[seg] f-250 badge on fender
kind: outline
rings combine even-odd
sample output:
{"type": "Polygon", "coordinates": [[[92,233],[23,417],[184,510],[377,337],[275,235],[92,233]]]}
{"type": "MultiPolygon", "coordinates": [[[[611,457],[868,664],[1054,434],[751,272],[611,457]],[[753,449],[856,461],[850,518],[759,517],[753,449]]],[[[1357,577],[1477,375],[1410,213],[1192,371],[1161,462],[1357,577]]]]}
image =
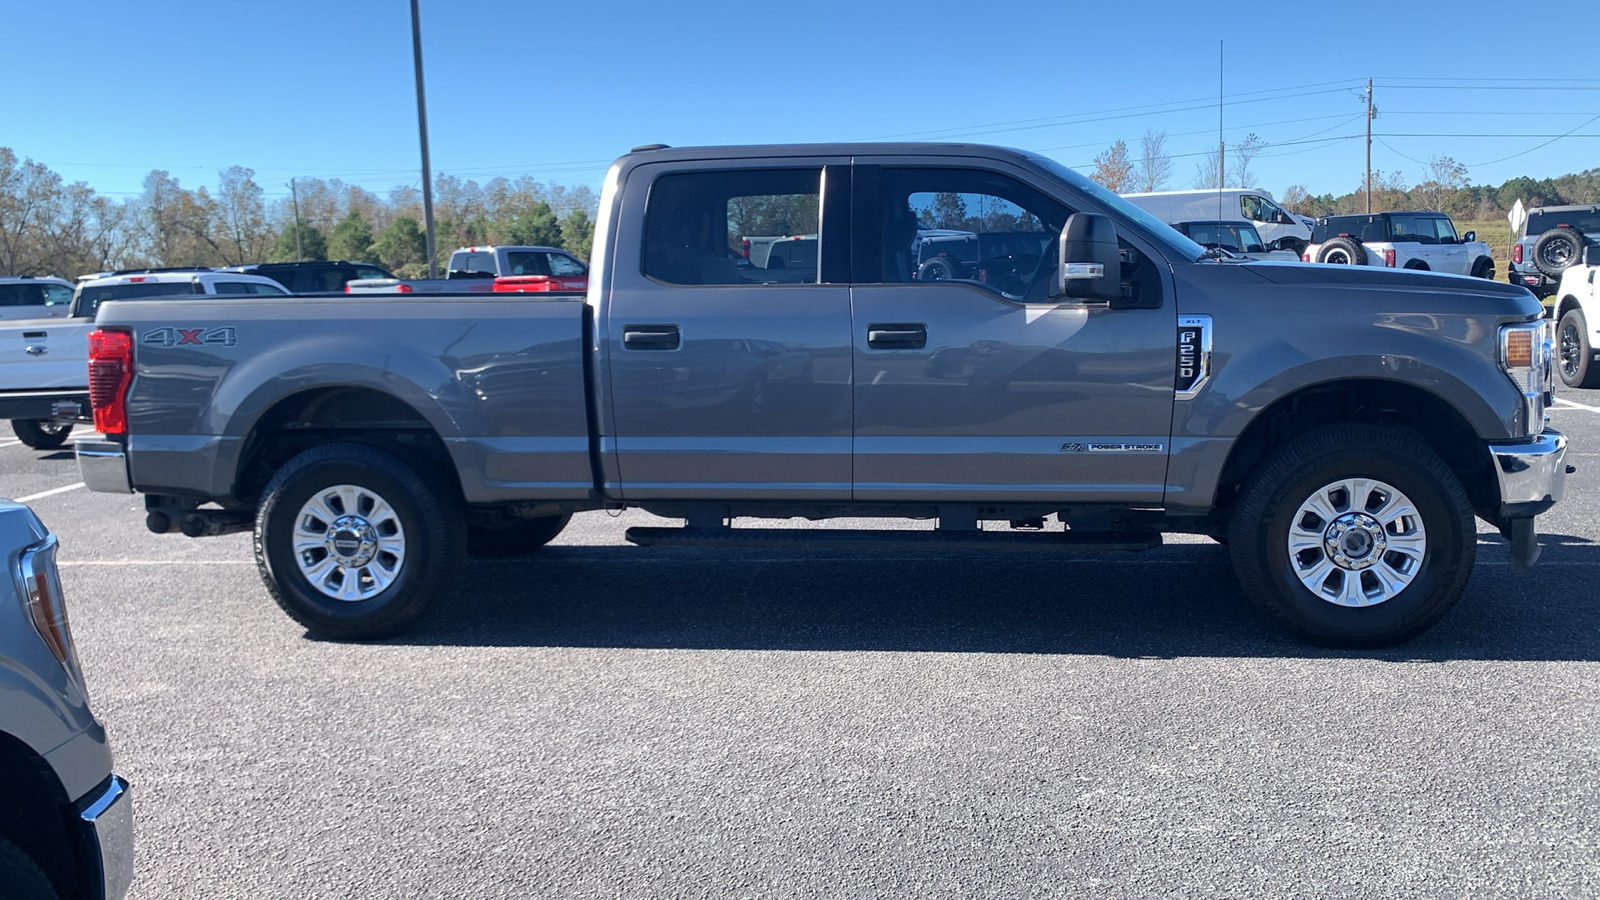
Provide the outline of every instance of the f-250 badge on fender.
{"type": "Polygon", "coordinates": [[[236,346],[236,331],[233,326],[224,327],[187,329],[181,328],[161,328],[146,333],[141,340],[141,344],[165,347],[192,345],[197,346],[211,345],[236,346]]]}

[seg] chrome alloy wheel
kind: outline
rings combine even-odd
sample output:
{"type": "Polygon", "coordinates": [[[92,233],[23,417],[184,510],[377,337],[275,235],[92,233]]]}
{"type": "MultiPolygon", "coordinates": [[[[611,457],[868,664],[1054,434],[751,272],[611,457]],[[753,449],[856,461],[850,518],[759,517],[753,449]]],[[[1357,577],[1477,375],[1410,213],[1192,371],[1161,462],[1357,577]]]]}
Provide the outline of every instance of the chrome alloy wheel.
{"type": "Polygon", "coordinates": [[[303,504],[295,520],[293,551],[302,575],[322,594],[340,601],[362,601],[381,593],[400,575],[406,552],[406,539],[399,517],[387,501],[371,490],[356,485],[340,484],[320,489],[303,504]]]}
{"type": "Polygon", "coordinates": [[[1298,507],[1290,527],[1286,544],[1294,574],[1308,590],[1329,603],[1352,607],[1372,606],[1391,599],[1411,584],[1421,569],[1427,549],[1426,534],[1418,508],[1403,493],[1384,482],[1363,478],[1345,478],[1318,489],[1298,507]]]}

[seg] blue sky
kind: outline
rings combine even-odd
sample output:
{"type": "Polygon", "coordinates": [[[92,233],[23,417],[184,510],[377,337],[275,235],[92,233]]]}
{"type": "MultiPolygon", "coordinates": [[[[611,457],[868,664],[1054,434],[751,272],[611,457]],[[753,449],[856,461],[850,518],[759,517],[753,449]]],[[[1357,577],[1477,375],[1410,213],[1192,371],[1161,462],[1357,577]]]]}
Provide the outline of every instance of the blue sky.
{"type": "MultiPolygon", "coordinates": [[[[1135,148],[1146,128],[1167,131],[1176,188],[1189,187],[1198,157],[1217,144],[1218,41],[1224,41],[1222,132],[1231,146],[1253,132],[1270,145],[1256,161],[1257,183],[1279,195],[1292,182],[1335,195],[1358,187],[1364,148],[1362,129],[1359,87],[1375,79],[1374,168],[1401,171],[1409,185],[1424,179],[1429,156],[1443,153],[1468,166],[1470,181],[1496,183],[1521,174],[1545,178],[1600,165],[1600,72],[1589,53],[1533,52],[1532,28],[1509,3],[1229,4],[1225,13],[1196,3],[969,2],[637,3],[545,4],[420,0],[433,171],[477,180],[526,174],[560,184],[598,186],[608,162],[634,145],[657,142],[675,145],[908,139],[996,143],[1038,151],[1086,171],[1096,154],[1119,137],[1135,148]]],[[[380,192],[419,180],[408,0],[59,2],[6,5],[11,89],[0,94],[0,144],[111,196],[132,196],[147,171],[166,168],[186,186],[214,185],[221,167],[249,166],[271,199],[285,194],[291,176],[339,178],[380,192]]]]}

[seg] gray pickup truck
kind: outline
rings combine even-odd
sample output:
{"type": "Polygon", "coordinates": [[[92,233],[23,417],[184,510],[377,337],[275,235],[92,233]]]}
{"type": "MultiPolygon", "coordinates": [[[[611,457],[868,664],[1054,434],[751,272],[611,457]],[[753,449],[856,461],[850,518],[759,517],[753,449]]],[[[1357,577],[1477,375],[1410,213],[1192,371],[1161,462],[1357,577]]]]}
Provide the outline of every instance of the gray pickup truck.
{"type": "Polygon", "coordinates": [[[1535,518],[1563,496],[1565,437],[1545,427],[1552,372],[1551,337],[1539,303],[1523,287],[1414,271],[1250,261],[1203,248],[1062,165],[1024,152],[975,145],[847,144],[684,149],[642,147],[616,161],[604,182],[589,289],[584,295],[245,299],[108,304],[101,309],[91,363],[91,400],[103,439],[77,442],[81,474],[93,490],[144,493],[149,528],[198,536],[254,529],[257,562],[270,593],[287,613],[316,635],[357,640],[398,632],[447,589],[463,553],[525,555],[556,535],[574,511],[635,506],[686,523],[628,530],[633,543],[720,546],[884,547],[917,544],[999,551],[1147,550],[1168,533],[1206,534],[1227,545],[1244,591],[1270,616],[1311,642],[1370,647],[1409,639],[1441,618],[1464,590],[1476,555],[1475,514],[1503,531],[1518,571],[1538,558],[1535,518]],[[950,278],[916,279],[918,229],[1044,234],[1045,254],[977,259],[950,278]],[[736,519],[937,518],[934,530],[734,527],[736,519]],[[743,253],[750,236],[816,236],[758,262],[743,253]]]}

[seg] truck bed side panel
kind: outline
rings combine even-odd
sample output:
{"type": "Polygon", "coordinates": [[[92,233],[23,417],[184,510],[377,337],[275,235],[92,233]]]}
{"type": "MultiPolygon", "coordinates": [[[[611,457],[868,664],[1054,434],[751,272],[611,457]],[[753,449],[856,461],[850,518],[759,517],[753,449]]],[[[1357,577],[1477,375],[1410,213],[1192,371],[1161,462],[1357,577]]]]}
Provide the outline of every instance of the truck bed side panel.
{"type": "Polygon", "coordinates": [[[364,388],[398,398],[428,422],[452,454],[468,502],[588,497],[592,488],[582,355],[583,304],[577,300],[529,300],[520,295],[510,299],[297,298],[292,300],[108,304],[101,313],[101,324],[129,325],[135,332],[136,375],[129,393],[130,455],[134,482],[140,491],[229,496],[246,439],[259,420],[280,403],[307,392],[335,388],[364,388]]]}

